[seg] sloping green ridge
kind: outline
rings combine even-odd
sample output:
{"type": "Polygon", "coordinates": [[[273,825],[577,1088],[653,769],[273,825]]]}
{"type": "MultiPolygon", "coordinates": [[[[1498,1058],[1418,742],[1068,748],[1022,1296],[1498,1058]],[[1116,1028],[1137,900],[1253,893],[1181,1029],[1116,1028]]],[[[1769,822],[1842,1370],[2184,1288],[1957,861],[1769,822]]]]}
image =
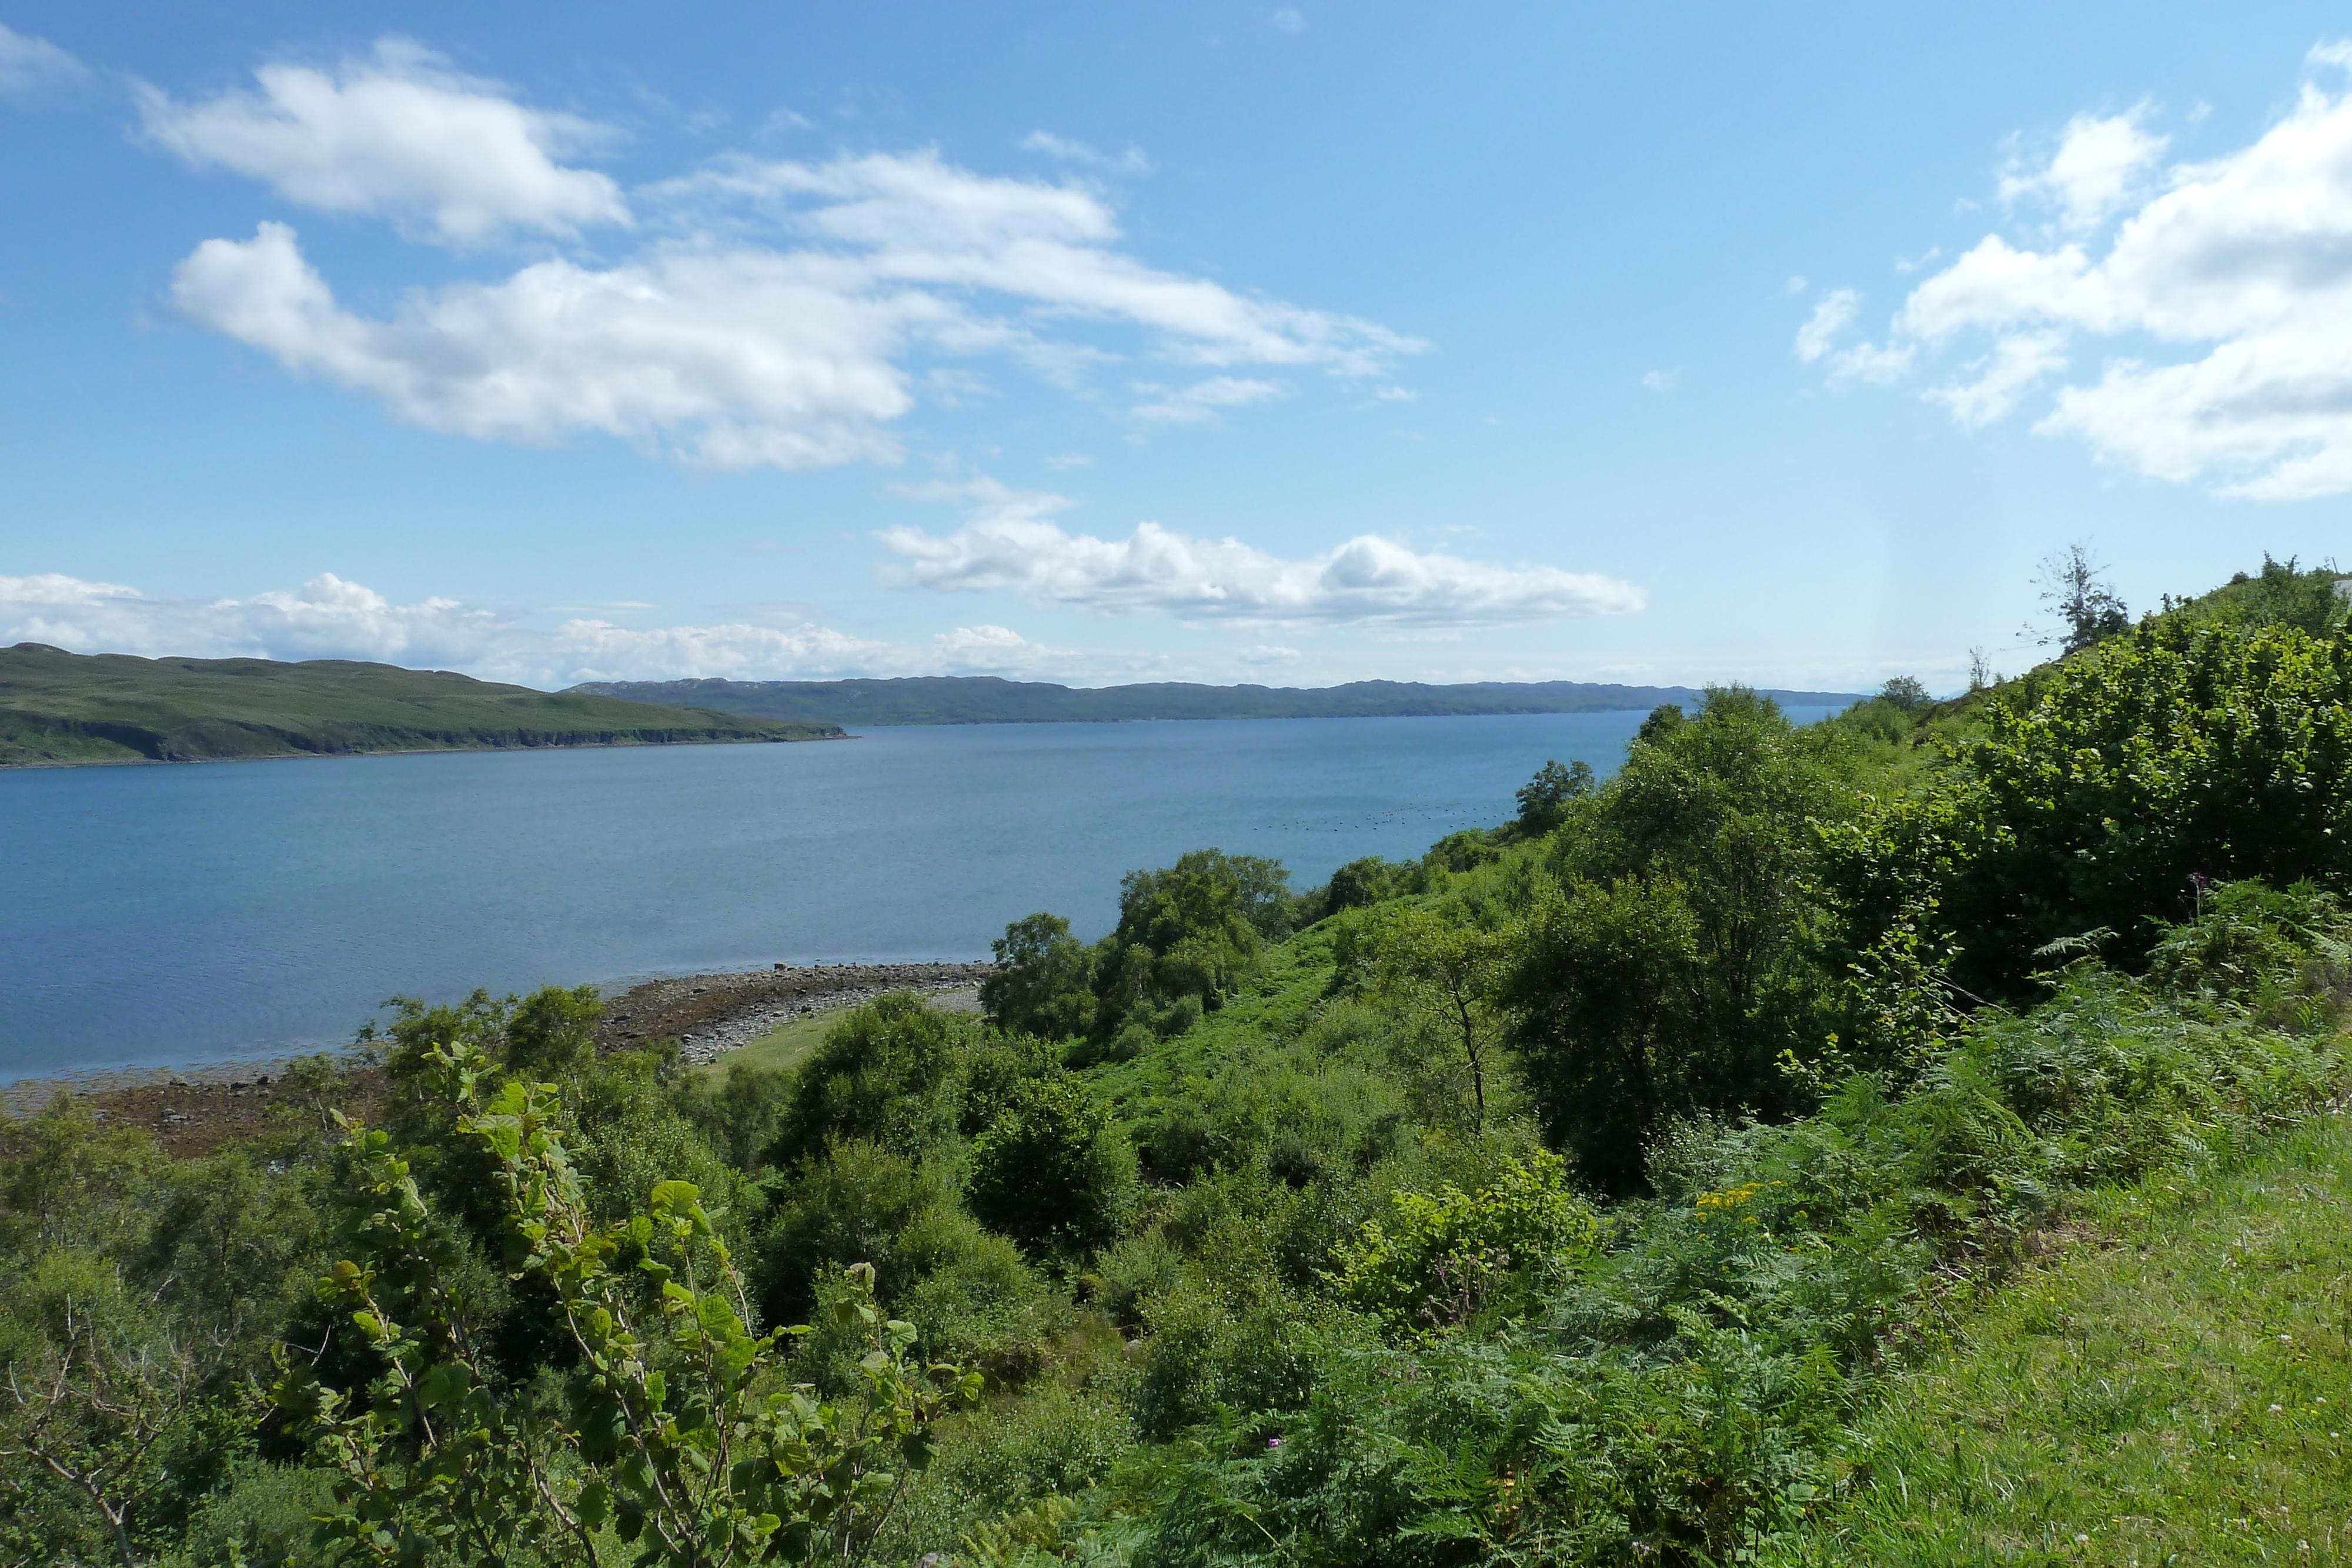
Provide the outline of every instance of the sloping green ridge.
{"type": "Polygon", "coordinates": [[[1759,1559],[1779,1564],[2179,1563],[2352,1562],[2352,1386],[2346,1375],[2352,1303],[2352,1125],[2339,1111],[2319,1115],[2210,1185],[2173,1172],[2093,1200],[2079,1217],[2076,1244],[2001,1291],[1950,1352],[1897,1380],[1856,1429],[1859,1487],[1796,1539],[1777,1543],[1759,1559]]]}
{"type": "Polygon", "coordinates": [[[574,693],[552,694],[444,673],[336,659],[288,664],[257,659],[207,660],[77,654],[42,644],[23,643],[0,651],[0,765],[191,760],[393,751],[815,739],[841,736],[837,726],[768,721],[574,693]]]}
{"type": "MultiPolygon", "coordinates": [[[[693,705],[751,716],[878,726],[1305,717],[1431,716],[1647,710],[1664,703],[1696,703],[1703,693],[1686,686],[1637,686],[1578,682],[1429,684],[1365,680],[1321,689],[1160,682],[1087,689],[986,676],[926,676],[810,682],[741,682],[713,678],[675,681],[590,683],[571,689],[659,704],[693,705]]],[[[1854,694],[1770,690],[1764,694],[1785,705],[1843,706],[1857,698],[1854,694]]]]}

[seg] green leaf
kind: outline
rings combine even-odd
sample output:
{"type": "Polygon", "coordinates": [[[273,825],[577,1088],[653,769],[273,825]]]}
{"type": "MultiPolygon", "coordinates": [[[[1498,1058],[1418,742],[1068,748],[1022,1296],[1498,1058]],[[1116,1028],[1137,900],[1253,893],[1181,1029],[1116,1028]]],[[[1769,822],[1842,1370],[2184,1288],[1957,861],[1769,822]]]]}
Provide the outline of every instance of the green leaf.
{"type": "Polygon", "coordinates": [[[445,1363],[434,1365],[418,1383],[418,1398],[429,1408],[441,1406],[462,1396],[471,1386],[470,1375],[462,1364],[445,1363]]]}
{"type": "Polygon", "coordinates": [[[593,1462],[598,1462],[610,1458],[626,1437],[625,1415],[617,1400],[607,1398],[596,1402],[583,1415],[580,1423],[578,1437],[582,1455],[593,1462]]]}

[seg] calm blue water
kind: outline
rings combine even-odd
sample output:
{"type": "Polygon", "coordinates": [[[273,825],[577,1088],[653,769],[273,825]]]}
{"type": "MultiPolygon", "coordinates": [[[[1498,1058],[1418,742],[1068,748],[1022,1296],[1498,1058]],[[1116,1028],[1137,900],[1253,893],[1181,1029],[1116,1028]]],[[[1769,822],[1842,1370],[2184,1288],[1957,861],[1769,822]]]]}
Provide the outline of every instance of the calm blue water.
{"type": "Polygon", "coordinates": [[[1613,769],[1642,714],[874,728],[847,742],[417,756],[0,772],[0,1078],[225,1059],[344,1040],[393,993],[430,998],[772,963],[982,958],[1008,921],[1041,908],[1066,915],[1089,937],[1114,924],[1119,875],[1202,846],[1280,858],[1305,888],[1357,856],[1414,857],[1445,832],[1510,817],[1514,792],[1549,757],[1613,769]]]}

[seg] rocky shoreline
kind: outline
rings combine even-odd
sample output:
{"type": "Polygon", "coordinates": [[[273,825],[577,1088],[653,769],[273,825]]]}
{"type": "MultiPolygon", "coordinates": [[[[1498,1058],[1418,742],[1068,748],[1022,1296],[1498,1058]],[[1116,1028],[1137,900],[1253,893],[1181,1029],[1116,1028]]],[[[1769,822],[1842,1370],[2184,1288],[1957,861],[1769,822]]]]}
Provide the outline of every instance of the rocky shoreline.
{"type": "MultiPolygon", "coordinates": [[[[705,1064],[806,1014],[852,1006],[898,989],[950,994],[946,1006],[977,1007],[968,997],[994,967],[982,962],[883,965],[774,966],[771,970],[676,977],[644,982],[606,998],[606,1014],[596,1033],[597,1045],[607,1051],[676,1038],[687,1063],[705,1064]]],[[[281,1059],[26,1080],[0,1088],[7,1114],[30,1114],[62,1092],[110,1125],[142,1127],[176,1157],[198,1156],[232,1139],[265,1131],[284,1063],[281,1059]]],[[[353,1065],[347,1074],[348,1109],[371,1118],[389,1088],[382,1070],[353,1065]]],[[[6,1114],[0,1114],[0,1136],[5,1136],[6,1114]]]]}
{"type": "Polygon", "coordinates": [[[776,965],[769,971],[680,977],[645,982],[609,1000],[596,1038],[608,1051],[676,1037],[684,1061],[694,1065],[709,1062],[803,1015],[857,1004],[895,990],[957,992],[972,990],[993,971],[992,964],[981,962],[886,965],[830,965],[803,967],[776,965]]]}

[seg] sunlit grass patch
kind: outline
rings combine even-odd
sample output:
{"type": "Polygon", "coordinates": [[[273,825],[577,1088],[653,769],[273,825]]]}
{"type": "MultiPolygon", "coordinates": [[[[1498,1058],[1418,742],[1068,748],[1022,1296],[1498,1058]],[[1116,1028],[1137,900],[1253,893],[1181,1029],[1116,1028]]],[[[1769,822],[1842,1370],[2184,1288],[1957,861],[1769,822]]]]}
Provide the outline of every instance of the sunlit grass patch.
{"type": "Polygon", "coordinates": [[[816,1047],[833,1023],[837,1022],[843,1009],[829,1009],[799,1015],[772,1031],[694,1069],[698,1073],[709,1076],[723,1074],[729,1068],[739,1063],[750,1067],[782,1070],[796,1066],[816,1047]]]}
{"type": "Polygon", "coordinates": [[[2083,1562],[2118,1564],[2352,1562],[2352,1124],[2325,1114],[2210,1186],[2172,1173],[2092,1201],[2083,1241],[2012,1282],[1946,1355],[1897,1380],[1857,1428],[1855,1491],[1798,1540],[1766,1555],[1780,1563],[1963,1563],[2083,1562]]]}

